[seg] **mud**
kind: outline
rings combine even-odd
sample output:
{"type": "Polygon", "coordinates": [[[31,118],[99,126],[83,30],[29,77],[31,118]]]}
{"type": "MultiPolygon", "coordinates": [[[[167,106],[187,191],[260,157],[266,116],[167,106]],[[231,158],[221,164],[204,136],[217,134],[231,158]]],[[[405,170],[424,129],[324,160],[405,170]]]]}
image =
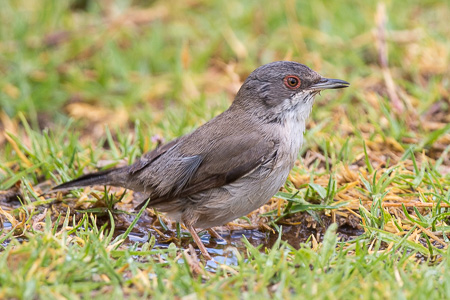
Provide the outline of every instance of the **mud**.
{"type": "MultiPolygon", "coordinates": [[[[250,244],[256,247],[261,251],[272,248],[280,234],[266,225],[266,229],[247,229],[236,226],[223,226],[215,228],[223,239],[212,238],[207,231],[200,233],[201,238],[211,255],[217,262],[233,264],[237,262],[237,255],[246,256],[246,249],[243,237],[247,239],[250,244]]],[[[179,236],[177,235],[176,224],[155,215],[150,211],[146,211],[141,217],[124,243],[125,247],[137,244],[137,248],[149,241],[152,236],[156,238],[155,248],[167,248],[171,243],[175,243],[179,248],[187,249],[190,244],[194,244],[190,235],[187,231],[182,229],[179,236]]],[[[281,239],[297,250],[302,243],[310,241],[313,235],[317,242],[322,241],[324,233],[331,223],[331,218],[322,214],[320,222],[312,221],[310,214],[304,212],[289,217],[289,221],[295,220],[295,225],[283,225],[283,219],[278,225],[281,230],[281,239]]],[[[73,206],[75,202],[55,202],[50,204],[38,206],[36,209],[42,213],[47,207],[47,213],[51,213],[51,219],[55,222],[59,214],[65,215],[70,205],[71,217],[78,221],[83,217],[84,213],[73,206]]],[[[14,209],[20,208],[21,203],[17,200],[19,195],[18,190],[13,190],[0,196],[0,207],[14,215],[14,209]]],[[[115,237],[125,232],[135,218],[134,214],[121,213],[116,211],[114,215],[115,228],[115,237]]],[[[351,226],[344,220],[340,220],[338,230],[338,237],[343,241],[352,239],[362,234],[363,230],[358,226],[351,226]]],[[[95,213],[98,227],[110,222],[109,216],[106,207],[90,207],[96,209],[95,213]]],[[[12,229],[11,224],[3,216],[0,220],[0,230],[3,229],[3,235],[12,229]]],[[[60,218],[60,224],[53,226],[61,226],[64,218],[60,218]]],[[[9,241],[5,241],[2,246],[6,246],[9,241]]],[[[42,214],[35,214],[35,217],[41,215],[42,214]]],[[[130,202],[130,207],[134,206],[130,202]]]]}

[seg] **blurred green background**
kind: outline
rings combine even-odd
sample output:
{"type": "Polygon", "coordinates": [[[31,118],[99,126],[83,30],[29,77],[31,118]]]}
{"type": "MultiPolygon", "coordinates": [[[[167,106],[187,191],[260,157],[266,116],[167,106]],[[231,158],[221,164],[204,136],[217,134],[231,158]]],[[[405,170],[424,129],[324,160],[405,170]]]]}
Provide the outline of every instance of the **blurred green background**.
{"type": "MultiPolygon", "coordinates": [[[[141,152],[149,150],[154,135],[163,136],[167,140],[188,132],[227,108],[245,77],[259,65],[278,60],[294,60],[305,64],[327,77],[344,79],[351,83],[351,87],[340,92],[326,92],[318,98],[310,120],[305,149],[313,147],[323,152],[332,152],[346,144],[349,137],[356,135],[371,140],[381,137],[385,141],[389,137],[407,147],[412,144],[428,145],[448,131],[449,115],[449,78],[450,28],[447,23],[450,9],[447,1],[206,1],[200,0],[178,1],[58,1],[46,0],[40,1],[0,0],[0,129],[20,137],[25,119],[36,131],[48,128],[49,132],[58,135],[70,119],[70,132],[81,136],[81,141],[104,141],[106,126],[112,127],[113,135],[119,130],[132,134],[136,121],[146,136],[141,152]],[[394,86],[392,90],[401,103],[402,109],[392,111],[392,99],[386,80],[386,69],[394,86]],[[381,55],[387,62],[387,66],[380,65],[381,55]],[[437,130],[443,131],[435,136],[428,135],[437,130]]],[[[12,161],[15,156],[2,133],[0,137],[0,161],[12,161]]],[[[346,155],[340,159],[349,162],[355,157],[346,155]]],[[[3,168],[0,177],[11,173],[3,168]]]]}
{"type": "MultiPolygon", "coordinates": [[[[155,117],[154,111],[169,107],[179,112],[188,107],[195,111],[194,103],[205,101],[210,105],[225,108],[244,77],[258,66],[275,60],[290,59],[304,63],[327,76],[346,79],[352,83],[352,88],[344,93],[355,98],[355,102],[362,101],[364,88],[373,87],[380,78],[375,37],[377,1],[204,1],[200,0],[180,1],[39,1],[1,0],[0,21],[0,104],[3,111],[12,119],[21,111],[36,126],[44,127],[50,124],[64,122],[70,114],[77,119],[90,119],[81,112],[69,108],[71,103],[85,103],[96,107],[103,106],[112,110],[110,118],[119,110],[124,110],[123,122],[137,119],[148,121],[155,117]]],[[[441,77],[448,71],[448,56],[450,30],[448,25],[449,7],[447,1],[386,1],[389,59],[389,65],[394,69],[394,79],[408,94],[420,100],[417,104],[420,113],[432,103],[428,99],[438,96],[433,92],[441,77]]],[[[208,111],[195,112],[205,119],[211,117],[208,111]]]]}

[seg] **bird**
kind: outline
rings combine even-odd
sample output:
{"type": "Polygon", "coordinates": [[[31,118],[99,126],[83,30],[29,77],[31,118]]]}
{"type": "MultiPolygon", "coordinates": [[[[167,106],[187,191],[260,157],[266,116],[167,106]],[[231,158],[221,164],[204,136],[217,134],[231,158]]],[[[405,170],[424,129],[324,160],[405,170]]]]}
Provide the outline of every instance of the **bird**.
{"type": "Polygon", "coordinates": [[[305,65],[291,61],[277,61],[260,66],[249,75],[241,86],[229,108],[193,131],[164,144],[149,152],[144,154],[131,165],[88,174],[57,186],[51,190],[58,191],[97,185],[105,185],[121,187],[142,193],[148,198],[135,208],[140,210],[148,201],[148,206],[165,213],[172,220],[183,223],[206,260],[212,259],[198,235],[197,230],[211,229],[216,236],[213,227],[220,226],[246,215],[268,202],[284,184],[290,171],[293,167],[302,144],[306,123],[312,109],[315,97],[320,92],[326,89],[347,88],[350,84],[343,80],[326,78],[305,65]]]}

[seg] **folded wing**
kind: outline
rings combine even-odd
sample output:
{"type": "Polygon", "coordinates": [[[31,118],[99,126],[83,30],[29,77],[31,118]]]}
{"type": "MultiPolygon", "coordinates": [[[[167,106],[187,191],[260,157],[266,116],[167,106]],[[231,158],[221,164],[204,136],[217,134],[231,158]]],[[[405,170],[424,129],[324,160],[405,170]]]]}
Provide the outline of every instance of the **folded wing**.
{"type": "Polygon", "coordinates": [[[264,139],[262,135],[257,132],[223,135],[206,141],[197,139],[198,143],[194,144],[188,144],[189,139],[183,139],[164,145],[162,149],[156,149],[143,157],[131,167],[129,175],[136,184],[144,187],[144,191],[150,193],[150,201],[152,205],[178,198],[186,197],[211,188],[219,187],[232,182],[252,172],[275,154],[277,147],[277,141],[264,139]]]}

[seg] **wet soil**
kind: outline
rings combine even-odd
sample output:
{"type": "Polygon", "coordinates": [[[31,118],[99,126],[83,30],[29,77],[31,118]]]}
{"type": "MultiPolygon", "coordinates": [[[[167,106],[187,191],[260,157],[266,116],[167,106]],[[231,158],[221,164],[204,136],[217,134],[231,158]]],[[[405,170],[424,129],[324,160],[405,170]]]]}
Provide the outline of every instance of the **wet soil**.
{"type": "MultiPolygon", "coordinates": [[[[233,225],[235,226],[223,226],[215,228],[223,239],[212,238],[207,231],[200,233],[201,238],[211,255],[217,261],[225,263],[234,263],[236,259],[235,251],[245,255],[246,248],[243,237],[247,239],[249,243],[263,251],[272,248],[280,234],[266,225],[264,230],[260,225],[247,230],[245,226],[233,225]]],[[[181,229],[181,236],[177,236],[176,223],[167,223],[167,219],[159,218],[150,210],[146,210],[142,215],[125,242],[124,246],[129,245],[142,244],[148,242],[153,235],[156,239],[155,248],[167,248],[171,243],[175,243],[178,247],[187,249],[191,243],[196,247],[189,233],[185,230],[181,229]]],[[[331,217],[321,215],[321,222],[312,222],[309,213],[301,213],[288,217],[295,220],[296,225],[279,225],[282,231],[280,238],[296,249],[303,243],[307,242],[313,236],[320,243],[326,230],[331,223],[331,217]]],[[[38,206],[36,210],[44,212],[46,208],[52,213],[52,220],[56,221],[59,214],[65,215],[70,206],[71,217],[78,221],[83,217],[84,212],[78,210],[73,206],[75,202],[65,200],[64,202],[56,201],[50,204],[38,206]]],[[[20,199],[20,190],[16,187],[0,194],[0,207],[14,215],[13,210],[21,206],[20,199]]],[[[342,241],[350,240],[362,234],[363,230],[358,226],[350,226],[346,221],[338,223],[338,235],[342,241]]],[[[115,228],[115,235],[123,234],[134,219],[136,215],[116,212],[114,214],[115,228]]],[[[99,206],[96,214],[99,227],[110,222],[106,207],[99,206]]],[[[0,229],[4,228],[7,233],[11,228],[11,223],[0,216],[0,229]]],[[[130,203],[126,205],[119,204],[121,210],[130,211],[134,204],[130,203]]],[[[9,242],[5,241],[4,246],[9,242]]]]}

